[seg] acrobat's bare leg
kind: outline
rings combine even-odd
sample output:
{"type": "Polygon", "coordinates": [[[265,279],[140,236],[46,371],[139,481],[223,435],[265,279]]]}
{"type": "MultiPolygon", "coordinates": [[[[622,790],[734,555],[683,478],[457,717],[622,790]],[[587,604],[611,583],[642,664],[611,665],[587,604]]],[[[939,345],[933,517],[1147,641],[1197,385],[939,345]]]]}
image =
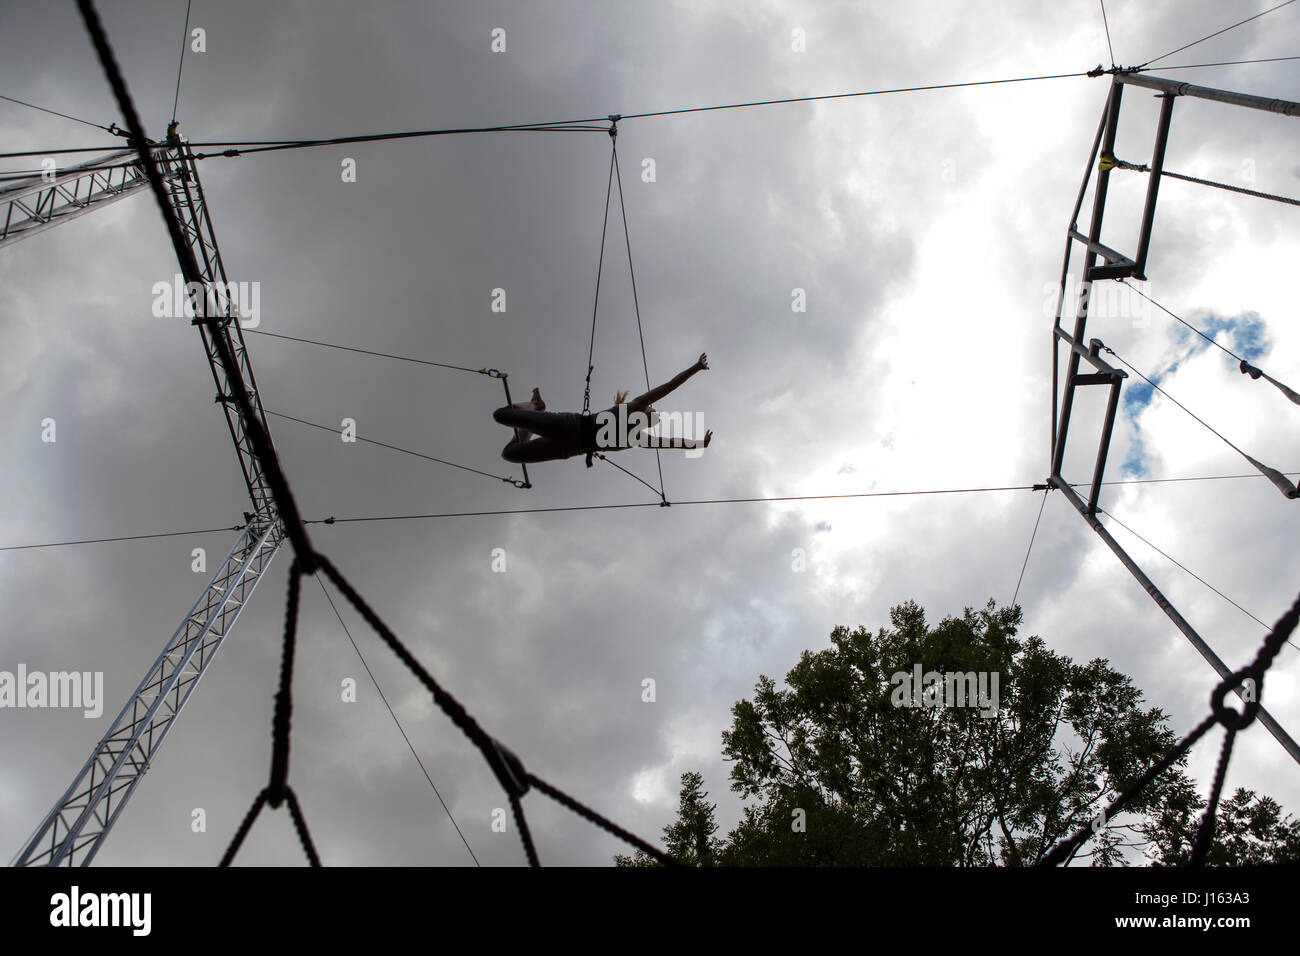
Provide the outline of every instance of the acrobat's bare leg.
{"type": "MultiPolygon", "coordinates": [[[[540,394],[539,388],[534,387],[531,399],[527,401],[513,403],[511,407],[527,410],[546,411],[546,406],[540,394]]],[[[515,441],[521,443],[532,439],[532,433],[522,429],[515,429],[515,441]]]]}

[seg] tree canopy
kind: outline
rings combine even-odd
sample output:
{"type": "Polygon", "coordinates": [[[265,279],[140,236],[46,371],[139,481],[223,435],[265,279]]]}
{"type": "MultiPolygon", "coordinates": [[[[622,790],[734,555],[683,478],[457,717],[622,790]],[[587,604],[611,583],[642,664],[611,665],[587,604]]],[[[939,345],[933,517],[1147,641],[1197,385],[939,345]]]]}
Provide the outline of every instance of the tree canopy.
{"type": "MultiPolygon", "coordinates": [[[[1187,861],[1204,803],[1184,771],[1185,757],[1150,784],[1122,815],[1111,821],[1098,816],[1102,808],[1177,741],[1161,709],[1143,707],[1143,695],[1130,679],[1099,658],[1082,665],[1049,649],[1039,637],[1019,638],[1020,608],[989,605],[929,626],[922,609],[910,601],[891,609],[889,629],[834,628],[828,649],[803,652],[781,686],[760,674],[752,697],[732,706],[732,727],[721,735],[733,790],[746,799],[743,816],[723,840],[700,773],[683,774],[678,819],[664,831],[667,853],[688,865],[846,865],[1025,866],[1037,863],[1058,840],[1091,823],[1097,834],[1077,850],[1075,860],[1103,866],[1135,861],[1171,865],[1187,861]]],[[[1271,799],[1243,789],[1221,803],[1211,862],[1223,865],[1300,859],[1300,826],[1271,799]]],[[[615,857],[619,865],[650,865],[649,856],[615,857]]]]}

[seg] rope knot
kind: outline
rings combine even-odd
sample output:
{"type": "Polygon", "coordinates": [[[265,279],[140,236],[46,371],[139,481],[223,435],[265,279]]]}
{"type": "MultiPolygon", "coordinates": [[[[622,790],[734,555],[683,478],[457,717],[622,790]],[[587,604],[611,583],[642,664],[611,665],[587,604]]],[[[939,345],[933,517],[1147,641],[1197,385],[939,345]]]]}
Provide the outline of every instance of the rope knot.
{"type": "Polygon", "coordinates": [[[508,794],[516,798],[524,796],[529,791],[528,774],[518,757],[498,740],[492,737],[491,741],[499,761],[499,766],[493,766],[499,781],[508,794]]]}
{"type": "Polygon", "coordinates": [[[1262,676],[1252,665],[1235,672],[1217,686],[1211,697],[1211,706],[1215,720],[1229,730],[1234,732],[1243,729],[1255,720],[1260,707],[1259,699],[1263,681],[1262,676]],[[1244,706],[1241,712],[1235,711],[1226,704],[1226,697],[1229,692],[1240,687],[1244,692],[1244,706]]]}

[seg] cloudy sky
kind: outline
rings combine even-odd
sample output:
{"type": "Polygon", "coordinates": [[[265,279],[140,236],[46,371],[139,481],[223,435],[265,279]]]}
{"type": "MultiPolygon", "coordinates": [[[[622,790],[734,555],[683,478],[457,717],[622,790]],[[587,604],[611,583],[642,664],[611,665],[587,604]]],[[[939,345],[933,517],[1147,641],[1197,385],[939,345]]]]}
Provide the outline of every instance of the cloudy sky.
{"type": "MultiPolygon", "coordinates": [[[[708,351],[711,367],[660,407],[700,413],[716,438],[704,457],[663,456],[666,494],[679,500],[1033,484],[1048,474],[1051,307],[1067,220],[1107,90],[1107,79],[1078,78],[627,120],[618,141],[650,377],[663,381],[708,351]]],[[[446,686],[533,771],[650,839],[673,819],[680,773],[700,769],[726,828],[739,816],[718,736],[761,672],[778,678],[837,625],[882,627],[891,606],[914,597],[934,619],[1012,597],[1042,493],[713,505],[311,526],[312,537],[446,686]]],[[[190,25],[206,31],[206,52],[186,54],[179,129],[193,141],[280,139],[560,120],[817,94],[1081,71],[1111,60],[1096,0],[878,3],[196,3],[190,25]]],[[[204,160],[199,168],[229,276],[260,284],[261,329],[510,373],[516,395],[538,385],[553,410],[580,408],[610,145],[601,132],[482,134],[204,160]],[[357,182],[342,182],[343,159],[356,160],[357,182]]],[[[0,251],[0,545],[234,526],[248,502],[196,332],[185,319],[154,318],[152,286],[178,272],[156,204],[144,193],[0,251]],[[57,442],[40,441],[44,418],[57,421],[57,442]]],[[[104,671],[106,714],[95,722],[74,711],[0,711],[0,844],[13,853],[55,801],[208,580],[191,569],[193,548],[205,548],[210,572],[234,542],[230,533],[0,553],[0,598],[6,613],[0,669],[104,671]]],[[[472,863],[315,581],[304,581],[290,777],[327,865],[472,863]],[[358,680],[358,702],[340,700],[343,679],[358,680]]],[[[102,864],[214,864],[267,775],[289,553],[278,556],[96,860],[102,864]],[[193,809],[205,809],[207,833],[191,832],[193,809]]],[[[1294,208],[1168,180],[1162,187],[1145,291],[1294,387],[1300,380],[1294,208]]],[[[1104,656],[1135,679],[1180,734],[1204,717],[1217,677],[1060,495],[1051,494],[1021,589],[1025,629],[1078,661],[1104,656]]],[[[249,348],[266,408],[335,426],[350,416],[365,436],[505,475],[494,380],[249,335],[249,348]]],[[[654,500],[648,490],[614,469],[571,461],[535,466],[529,491],[275,418],[272,436],[306,518],[544,508],[654,500]]],[[[1108,487],[1101,505],[1266,622],[1296,597],[1296,508],[1263,478],[1108,487]]],[[[1300,471],[1300,411],[1152,307],[1107,289],[1088,329],[1249,453],[1282,471],[1300,471]]],[[[517,836],[490,828],[504,797],[484,762],[349,608],[343,617],[482,864],[522,864],[517,836]]],[[[0,8],[0,93],[105,125],[121,119],[72,5],[15,0],[0,8]]],[[[1167,168],[1290,195],[1300,190],[1295,120],[1186,98],[1176,104],[1167,168]]],[[[1171,403],[1128,385],[1107,477],[1241,476],[1250,466],[1171,403]]],[[[149,134],[161,137],[171,113],[184,2],[105,3],[104,19],[149,134]]],[[[1137,65],[1271,4],[1110,0],[1114,60],[1137,65]]],[[[1230,666],[1252,659],[1266,629],[1118,528],[1115,534],[1230,666]]],[[[612,230],[602,282],[592,402],[643,384],[625,247],[612,230]]],[[[525,800],[543,863],[607,865],[619,843],[535,794],[525,800]]],[[[1300,6],[1284,9],[1161,62],[1170,65],[1291,55],[1300,6]]],[[[1300,773],[1258,725],[1238,740],[1227,782],[1266,792],[1300,812],[1300,773]]],[[[0,102],[0,139],[10,151],[113,144],[102,131],[0,102]]],[[[1293,63],[1172,71],[1183,81],[1300,99],[1293,63]]],[[[1270,672],[1264,704],[1300,735],[1300,658],[1287,646],[1270,672]]],[[[1145,176],[1115,173],[1105,242],[1132,249],[1145,176]]],[[[1130,88],[1116,152],[1149,162],[1157,101],[1130,88]]],[[[261,818],[240,862],[300,862],[287,813],[261,818]]],[[[1090,476],[1101,407],[1089,394],[1074,422],[1067,478],[1090,476]]],[[[1218,753],[1217,733],[1193,752],[1189,768],[1204,787],[1218,753]]],[[[626,453],[620,462],[655,481],[650,453],[626,453]]]]}

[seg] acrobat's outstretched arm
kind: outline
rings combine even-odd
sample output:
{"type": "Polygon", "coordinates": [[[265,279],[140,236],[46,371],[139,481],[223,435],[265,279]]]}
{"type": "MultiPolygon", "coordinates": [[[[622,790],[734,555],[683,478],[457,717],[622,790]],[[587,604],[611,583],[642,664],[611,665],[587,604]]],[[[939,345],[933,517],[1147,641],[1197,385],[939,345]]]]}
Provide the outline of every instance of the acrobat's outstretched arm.
{"type": "Polygon", "coordinates": [[[689,378],[700,371],[708,369],[707,353],[701,353],[698,361],[666,383],[650,390],[628,403],[630,409],[643,411],[684,384],[689,378]]]}

